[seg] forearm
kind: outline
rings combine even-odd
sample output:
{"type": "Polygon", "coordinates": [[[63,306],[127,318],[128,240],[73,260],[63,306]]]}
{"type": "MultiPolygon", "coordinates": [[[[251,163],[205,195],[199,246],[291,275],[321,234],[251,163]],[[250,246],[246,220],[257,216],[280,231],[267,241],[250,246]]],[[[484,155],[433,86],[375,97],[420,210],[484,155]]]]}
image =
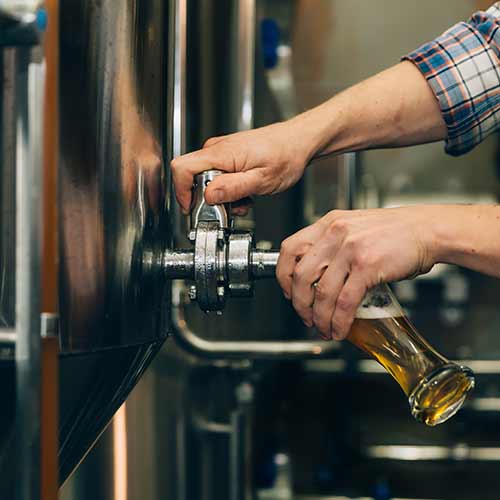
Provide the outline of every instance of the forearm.
{"type": "Polygon", "coordinates": [[[446,138],[447,130],[436,98],[422,74],[411,62],[403,62],[342,92],[323,104],[292,119],[291,123],[302,130],[311,158],[328,154],[384,147],[398,147],[437,141],[446,138]]]}
{"type": "Polygon", "coordinates": [[[429,248],[434,262],[444,262],[458,265],[500,278],[500,206],[482,205],[436,206],[429,214],[428,223],[429,248]]]}

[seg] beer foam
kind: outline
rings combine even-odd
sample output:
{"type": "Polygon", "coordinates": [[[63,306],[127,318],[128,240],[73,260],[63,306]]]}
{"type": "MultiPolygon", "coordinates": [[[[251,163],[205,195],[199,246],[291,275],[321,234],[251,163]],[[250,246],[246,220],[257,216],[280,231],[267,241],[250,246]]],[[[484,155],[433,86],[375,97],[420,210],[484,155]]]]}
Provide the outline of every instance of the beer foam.
{"type": "Polygon", "coordinates": [[[396,299],[395,299],[387,285],[380,285],[368,291],[361,304],[358,308],[355,315],[355,319],[385,319],[395,317],[399,317],[404,314],[396,299]]]}

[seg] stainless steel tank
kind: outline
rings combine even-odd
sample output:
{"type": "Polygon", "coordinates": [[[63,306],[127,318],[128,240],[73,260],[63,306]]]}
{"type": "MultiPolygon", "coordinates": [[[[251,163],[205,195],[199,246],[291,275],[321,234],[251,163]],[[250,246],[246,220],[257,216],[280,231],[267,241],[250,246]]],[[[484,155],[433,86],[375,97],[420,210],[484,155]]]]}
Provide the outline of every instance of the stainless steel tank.
{"type": "Polygon", "coordinates": [[[170,21],[169,2],[129,0],[62,0],[60,4],[59,87],[60,124],[59,193],[59,246],[60,260],[59,283],[60,335],[60,482],[64,481],[84,456],[138,380],[168,334],[170,293],[164,280],[144,279],[143,251],[161,251],[171,241],[169,164],[171,152],[171,101],[172,81],[169,69],[170,21]]]}

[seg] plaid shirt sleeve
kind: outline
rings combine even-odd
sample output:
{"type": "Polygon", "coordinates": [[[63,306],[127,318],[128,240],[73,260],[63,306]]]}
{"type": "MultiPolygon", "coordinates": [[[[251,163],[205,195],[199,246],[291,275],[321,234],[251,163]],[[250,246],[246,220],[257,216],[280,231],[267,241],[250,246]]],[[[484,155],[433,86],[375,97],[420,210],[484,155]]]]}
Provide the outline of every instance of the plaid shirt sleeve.
{"type": "Polygon", "coordinates": [[[463,22],[458,23],[436,39],[423,45],[402,59],[413,62],[425,77],[437,98],[448,130],[448,137],[446,141],[446,150],[449,154],[458,156],[471,150],[491,133],[500,128],[500,2],[497,2],[485,12],[476,12],[467,23],[463,22]]]}

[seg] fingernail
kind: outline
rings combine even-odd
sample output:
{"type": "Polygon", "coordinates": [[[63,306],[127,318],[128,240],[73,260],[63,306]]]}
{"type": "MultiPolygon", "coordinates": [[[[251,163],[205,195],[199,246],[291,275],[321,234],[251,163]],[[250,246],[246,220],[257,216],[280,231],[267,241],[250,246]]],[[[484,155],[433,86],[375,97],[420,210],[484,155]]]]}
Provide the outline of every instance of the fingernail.
{"type": "Polygon", "coordinates": [[[342,340],[342,336],[335,331],[332,330],[331,336],[333,340],[339,341],[342,340]]]}
{"type": "Polygon", "coordinates": [[[221,189],[216,189],[213,191],[212,192],[210,197],[212,201],[210,202],[213,204],[219,204],[223,202],[224,196],[224,191],[221,189]]]}
{"type": "Polygon", "coordinates": [[[312,323],[306,320],[303,320],[303,324],[308,328],[311,328],[313,326],[312,323]]]}
{"type": "Polygon", "coordinates": [[[291,297],[290,296],[287,292],[283,292],[284,297],[288,300],[290,300],[291,297]]]}

